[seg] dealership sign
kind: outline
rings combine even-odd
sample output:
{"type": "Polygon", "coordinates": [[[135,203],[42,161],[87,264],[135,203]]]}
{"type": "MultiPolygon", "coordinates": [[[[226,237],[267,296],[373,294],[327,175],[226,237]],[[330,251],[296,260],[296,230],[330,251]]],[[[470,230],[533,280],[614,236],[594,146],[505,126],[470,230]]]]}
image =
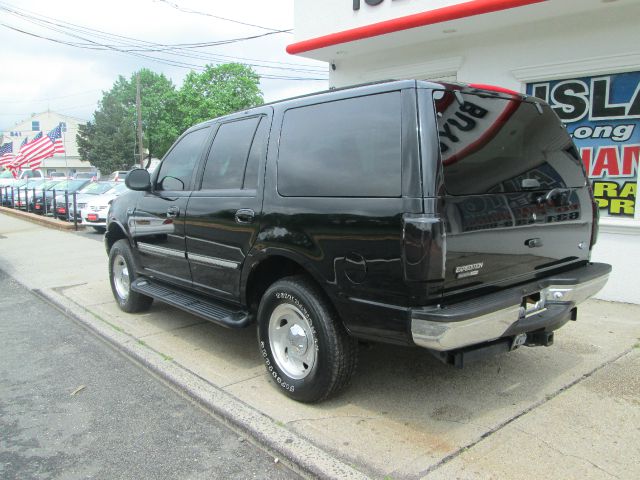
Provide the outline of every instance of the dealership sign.
{"type": "Polygon", "coordinates": [[[587,172],[592,181],[594,193],[602,213],[618,216],[634,216],[638,184],[638,167],[640,155],[640,71],[594,77],[588,77],[527,84],[527,93],[546,100],[566,125],[579,150],[587,172]]]}

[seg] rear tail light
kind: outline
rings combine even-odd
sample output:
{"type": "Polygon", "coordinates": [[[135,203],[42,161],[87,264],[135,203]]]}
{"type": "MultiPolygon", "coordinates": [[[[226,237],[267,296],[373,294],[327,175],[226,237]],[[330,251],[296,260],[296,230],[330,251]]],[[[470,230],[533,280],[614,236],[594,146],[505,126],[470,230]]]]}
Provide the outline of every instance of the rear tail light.
{"type": "Polygon", "coordinates": [[[432,281],[443,280],[445,275],[446,253],[446,233],[444,223],[440,218],[432,215],[416,214],[403,214],[403,254],[405,279],[409,281],[432,281]]]}

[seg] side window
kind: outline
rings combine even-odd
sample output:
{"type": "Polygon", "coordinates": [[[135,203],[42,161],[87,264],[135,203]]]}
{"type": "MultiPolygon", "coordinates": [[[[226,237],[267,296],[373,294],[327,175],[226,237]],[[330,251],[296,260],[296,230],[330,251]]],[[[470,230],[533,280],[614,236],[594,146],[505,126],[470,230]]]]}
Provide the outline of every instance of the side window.
{"type": "Polygon", "coordinates": [[[268,135],[269,131],[269,121],[267,117],[262,117],[254,138],[247,163],[242,189],[257,189],[258,173],[260,162],[266,155],[268,135]]]}
{"type": "Polygon", "coordinates": [[[279,193],[284,196],[379,197],[397,197],[401,195],[401,92],[391,92],[295,108],[287,111],[284,117],[280,142],[277,183],[279,193]]]}
{"type": "Polygon", "coordinates": [[[218,129],[208,156],[202,180],[202,189],[238,189],[242,188],[246,165],[254,136],[260,117],[246,119],[222,124],[218,129]]]}
{"type": "Polygon", "coordinates": [[[208,126],[187,134],[181,138],[164,159],[161,165],[156,184],[156,189],[161,190],[184,190],[189,188],[193,171],[202,153],[204,143],[211,130],[208,126]]]}

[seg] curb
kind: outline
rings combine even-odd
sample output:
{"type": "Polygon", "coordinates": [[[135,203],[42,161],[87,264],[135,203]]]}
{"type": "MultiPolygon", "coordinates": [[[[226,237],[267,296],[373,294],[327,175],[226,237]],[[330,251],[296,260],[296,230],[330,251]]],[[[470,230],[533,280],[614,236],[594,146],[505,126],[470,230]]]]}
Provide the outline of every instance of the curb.
{"type": "MultiPolygon", "coordinates": [[[[59,220],[22,211],[0,206],[0,213],[6,214],[17,218],[47,227],[65,231],[74,231],[75,227],[73,223],[61,220],[59,220]]],[[[84,229],[85,225],[77,224],[78,230],[84,229]]]]}
{"type": "Polygon", "coordinates": [[[269,417],[259,412],[245,403],[156,351],[138,341],[121,330],[100,319],[51,288],[32,290],[35,294],[90,330],[132,359],[148,369],[175,388],[182,392],[232,429],[251,438],[259,445],[277,458],[285,459],[291,468],[301,474],[313,478],[366,480],[368,476],[336,458],[307,440],[277,424],[269,417]]]}

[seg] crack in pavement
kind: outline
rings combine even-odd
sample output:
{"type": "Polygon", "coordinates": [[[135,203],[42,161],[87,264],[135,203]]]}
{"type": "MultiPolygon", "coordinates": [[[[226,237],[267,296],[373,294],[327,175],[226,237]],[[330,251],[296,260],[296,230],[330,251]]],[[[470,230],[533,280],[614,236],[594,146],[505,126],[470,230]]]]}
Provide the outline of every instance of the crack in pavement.
{"type": "Polygon", "coordinates": [[[232,386],[251,380],[252,380],[268,374],[266,372],[262,372],[262,373],[251,376],[234,382],[228,383],[230,384],[221,385],[220,388],[225,389],[232,386]]]}
{"type": "Polygon", "coordinates": [[[463,446],[446,456],[436,463],[430,466],[425,470],[418,474],[421,479],[450,462],[466,451],[472,448],[502,429],[534,410],[547,403],[569,389],[589,378],[602,369],[614,363],[635,349],[631,347],[607,361],[599,365],[590,371],[582,375],[566,385],[533,404],[514,416],[500,423],[493,428],[483,434],[475,440],[463,446]]]}
{"type": "Polygon", "coordinates": [[[548,448],[558,453],[563,456],[571,457],[585,462],[589,464],[595,468],[612,477],[619,479],[620,477],[608,471],[602,467],[588,459],[571,453],[565,452],[554,446],[552,444],[521,428],[513,426],[516,430],[524,434],[537,439],[537,440],[548,448]]]}
{"type": "Polygon", "coordinates": [[[82,282],[73,284],[54,287],[51,287],[51,289],[59,293],[64,295],[66,299],[67,298],[75,303],[78,303],[74,301],[74,300],[67,296],[63,294],[64,291],[73,288],[86,285],[89,283],[87,282],[82,282]]]}

